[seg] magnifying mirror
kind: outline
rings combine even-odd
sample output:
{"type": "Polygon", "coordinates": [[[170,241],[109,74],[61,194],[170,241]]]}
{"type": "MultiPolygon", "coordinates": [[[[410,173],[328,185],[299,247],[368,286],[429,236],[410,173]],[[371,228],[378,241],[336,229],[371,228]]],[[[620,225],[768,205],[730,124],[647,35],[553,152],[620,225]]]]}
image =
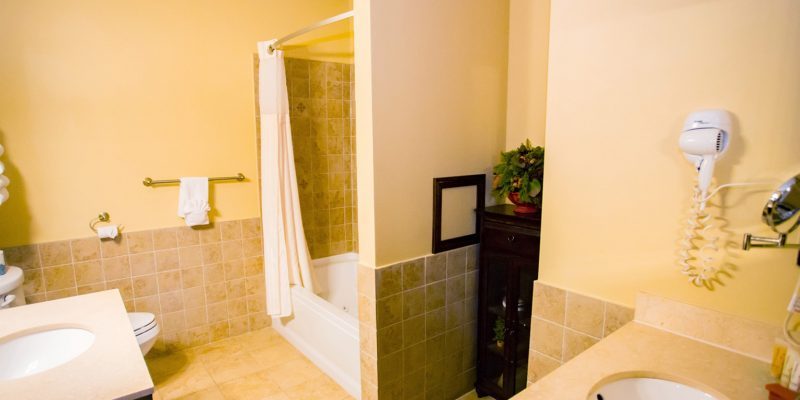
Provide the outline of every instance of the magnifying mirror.
{"type": "MultiPolygon", "coordinates": [[[[779,234],[777,238],[763,237],[754,236],[748,233],[744,235],[743,246],[743,250],[748,250],[753,247],[784,247],[793,248],[800,247],[800,245],[786,243],[786,236],[795,230],[800,226],[800,173],[788,180],[783,184],[774,192],[770,196],[762,212],[762,220],[774,231],[779,234]]],[[[800,257],[798,262],[800,265],[800,257]]]]}
{"type": "Polygon", "coordinates": [[[788,234],[797,229],[800,224],[800,173],[787,181],[771,195],[762,212],[762,220],[776,232],[780,234],[788,234]]]}

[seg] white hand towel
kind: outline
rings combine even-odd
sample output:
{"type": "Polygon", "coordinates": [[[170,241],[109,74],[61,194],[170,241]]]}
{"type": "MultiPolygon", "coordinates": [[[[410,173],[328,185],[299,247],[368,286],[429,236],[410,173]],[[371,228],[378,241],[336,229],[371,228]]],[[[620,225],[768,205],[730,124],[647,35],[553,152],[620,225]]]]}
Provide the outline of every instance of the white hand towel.
{"type": "Polygon", "coordinates": [[[2,204],[6,201],[7,201],[9,197],[9,193],[7,189],[5,188],[0,188],[0,204],[2,204]]]}
{"type": "Polygon", "coordinates": [[[206,225],[210,223],[207,214],[210,209],[208,201],[208,177],[187,177],[181,179],[179,194],[178,216],[184,218],[187,226],[206,225]]]}
{"type": "Polygon", "coordinates": [[[5,176],[1,174],[0,175],[0,188],[4,188],[8,186],[10,183],[10,179],[5,176]]]}
{"type": "Polygon", "coordinates": [[[119,235],[119,230],[117,225],[108,225],[106,226],[102,226],[97,228],[97,234],[100,239],[114,239],[119,235]]]}

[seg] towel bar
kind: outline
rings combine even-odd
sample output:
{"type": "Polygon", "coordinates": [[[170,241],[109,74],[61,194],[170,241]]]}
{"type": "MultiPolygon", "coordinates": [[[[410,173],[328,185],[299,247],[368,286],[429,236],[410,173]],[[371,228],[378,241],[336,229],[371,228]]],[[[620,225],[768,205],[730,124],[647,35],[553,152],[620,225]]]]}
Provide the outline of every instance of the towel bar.
{"type": "MultiPolygon", "coordinates": [[[[167,184],[180,183],[180,179],[158,180],[154,180],[150,177],[146,177],[143,181],[143,185],[149,187],[154,185],[163,184],[167,184]]],[[[238,173],[236,176],[220,177],[212,177],[207,180],[211,181],[218,181],[231,180],[242,181],[246,178],[242,173],[238,173]]]]}

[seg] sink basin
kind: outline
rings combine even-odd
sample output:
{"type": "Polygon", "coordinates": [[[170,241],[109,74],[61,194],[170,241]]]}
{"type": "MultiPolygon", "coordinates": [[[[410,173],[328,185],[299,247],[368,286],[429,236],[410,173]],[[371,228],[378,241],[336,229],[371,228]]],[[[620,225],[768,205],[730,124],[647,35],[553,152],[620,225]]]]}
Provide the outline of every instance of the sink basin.
{"type": "Polygon", "coordinates": [[[705,392],[680,383],[669,380],[654,378],[629,377],[611,381],[596,388],[587,400],[673,400],[677,399],[686,400],[719,400],[718,398],[705,392]]]}
{"type": "Polygon", "coordinates": [[[12,380],[40,373],[68,362],[88,350],[95,340],[95,335],[88,330],[77,328],[59,328],[35,332],[6,341],[0,340],[0,380],[12,380]]]}

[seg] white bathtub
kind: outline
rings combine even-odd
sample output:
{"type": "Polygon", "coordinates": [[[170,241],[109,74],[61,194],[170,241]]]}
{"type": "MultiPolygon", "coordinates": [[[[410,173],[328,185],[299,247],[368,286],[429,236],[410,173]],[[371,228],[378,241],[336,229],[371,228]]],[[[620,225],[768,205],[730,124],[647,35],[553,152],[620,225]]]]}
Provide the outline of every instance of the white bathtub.
{"type": "Polygon", "coordinates": [[[313,261],[318,286],[323,290],[318,296],[300,287],[292,287],[293,316],[284,318],[273,318],[272,327],[356,399],[360,399],[360,369],[359,332],[357,314],[357,267],[358,255],[354,253],[347,253],[313,261]]]}

